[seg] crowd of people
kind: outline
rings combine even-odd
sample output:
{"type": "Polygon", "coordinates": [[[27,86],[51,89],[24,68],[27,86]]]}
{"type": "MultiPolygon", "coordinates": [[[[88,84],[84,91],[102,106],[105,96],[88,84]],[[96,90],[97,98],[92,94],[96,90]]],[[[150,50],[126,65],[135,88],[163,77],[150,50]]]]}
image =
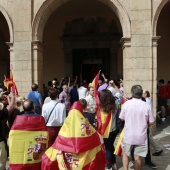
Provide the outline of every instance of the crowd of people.
{"type": "MultiPolygon", "coordinates": [[[[76,102],[81,102],[84,117],[88,120],[92,127],[96,130],[98,125],[96,116],[97,103],[95,93],[97,91],[100,101],[100,112],[107,117],[109,113],[112,117],[107,135],[99,134],[103,137],[105,148],[107,162],[106,167],[107,170],[117,170],[118,168],[116,162],[116,155],[114,155],[114,143],[118,134],[124,126],[124,132],[122,144],[122,161],[124,170],[128,170],[129,157],[131,157],[134,162],[135,170],[141,169],[141,157],[145,157],[145,164],[153,168],[158,168],[151,160],[150,145],[154,148],[155,152],[152,156],[159,156],[163,151],[162,146],[152,137],[152,126],[155,121],[153,114],[153,109],[152,102],[150,99],[150,95],[149,91],[145,90],[144,91],[140,85],[134,85],[131,90],[131,95],[123,105],[122,108],[122,97],[125,98],[123,88],[123,80],[116,81],[105,78],[104,74],[101,74],[97,89],[90,83],[88,84],[85,80],[78,83],[78,77],[77,76],[72,80],[63,78],[60,82],[55,78],[51,81],[49,81],[47,86],[43,85],[43,94],[38,92],[38,85],[34,83],[31,87],[31,90],[26,97],[16,96],[12,93],[9,94],[6,88],[0,83],[0,164],[0,170],[4,170],[8,155],[8,146],[7,141],[9,132],[17,116],[17,115],[34,116],[43,116],[49,136],[48,144],[48,148],[52,146],[56,139],[63,124],[69,113],[70,107],[76,102]],[[120,127],[120,121],[123,126],[120,127]]],[[[166,108],[170,106],[170,81],[168,85],[164,85],[164,79],[159,80],[158,103],[158,109],[157,116],[160,122],[165,120],[166,116],[166,108]]]]}

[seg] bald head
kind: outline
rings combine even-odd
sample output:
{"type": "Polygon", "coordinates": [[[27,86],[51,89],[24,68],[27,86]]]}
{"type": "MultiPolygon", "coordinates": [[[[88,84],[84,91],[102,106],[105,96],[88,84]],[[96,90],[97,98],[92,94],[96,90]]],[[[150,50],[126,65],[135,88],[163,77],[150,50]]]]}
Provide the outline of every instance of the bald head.
{"type": "Polygon", "coordinates": [[[34,104],[32,100],[26,99],[23,104],[24,111],[27,112],[34,112],[34,104]]]}

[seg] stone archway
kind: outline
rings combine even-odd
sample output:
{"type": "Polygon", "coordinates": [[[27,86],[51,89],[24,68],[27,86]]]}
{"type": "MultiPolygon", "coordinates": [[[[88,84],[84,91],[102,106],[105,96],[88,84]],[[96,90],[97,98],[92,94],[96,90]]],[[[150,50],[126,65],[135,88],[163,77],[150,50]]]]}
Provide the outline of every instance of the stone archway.
{"type": "Polygon", "coordinates": [[[161,1],[160,5],[159,3],[155,11],[153,17],[154,15],[152,25],[152,36],[154,37],[158,35],[156,35],[157,33],[156,32],[158,19],[161,12],[163,8],[169,1],[170,0],[165,0],[161,1]]]}
{"type": "MultiPolygon", "coordinates": [[[[64,1],[60,0],[58,1],[50,0],[43,3],[43,4],[36,15],[33,21],[32,32],[32,44],[33,54],[32,52],[33,58],[33,73],[32,71],[33,77],[33,82],[37,82],[40,84],[44,83],[43,82],[42,78],[43,76],[43,49],[43,34],[45,26],[49,18],[56,10],[56,9],[65,4],[68,2],[71,2],[71,0],[66,0],[64,1]]],[[[123,56],[127,56],[129,53],[130,41],[131,35],[130,24],[130,20],[128,15],[126,11],[118,0],[109,0],[111,1],[105,0],[96,0],[111,9],[117,17],[120,23],[122,29],[123,35],[123,37],[121,41],[123,48],[123,56]]],[[[128,77],[124,77],[124,80],[128,79],[128,77]]]]}
{"type": "Polygon", "coordinates": [[[0,7],[0,12],[2,13],[6,20],[8,25],[10,37],[10,43],[13,43],[13,26],[12,21],[9,16],[6,10],[1,6],[0,7]]]}
{"type": "MultiPolygon", "coordinates": [[[[43,33],[45,25],[47,21],[50,16],[58,7],[71,0],[67,0],[63,1],[61,0],[57,1],[53,0],[50,0],[43,3],[43,4],[36,15],[33,22],[32,35],[32,39],[33,41],[37,41],[37,40],[41,42],[43,41],[43,33]]],[[[130,21],[129,17],[127,13],[122,6],[118,0],[109,0],[111,1],[105,0],[98,0],[101,2],[110,7],[117,16],[120,21],[122,27],[123,33],[123,37],[130,38],[131,36],[130,25],[130,21]]]]}
{"type": "MultiPolygon", "coordinates": [[[[165,0],[160,2],[159,2],[156,7],[154,12],[153,12],[152,29],[152,55],[153,61],[152,59],[153,75],[153,80],[152,82],[153,86],[152,84],[153,90],[153,105],[157,106],[157,87],[158,79],[160,79],[160,77],[158,75],[159,70],[158,65],[159,59],[159,55],[158,53],[160,45],[159,42],[162,41],[161,35],[159,35],[157,31],[158,25],[158,21],[161,14],[162,9],[163,10],[167,3],[169,3],[169,0],[165,0]]],[[[156,113],[156,109],[155,107],[155,111],[156,113]]],[[[167,60],[166,63],[168,63],[167,60]]]]}
{"type": "Polygon", "coordinates": [[[0,59],[0,70],[1,68],[0,75],[0,80],[1,82],[4,78],[4,75],[9,76],[10,74],[10,59],[12,52],[13,54],[13,48],[12,50],[13,44],[13,33],[12,22],[7,13],[5,9],[1,6],[0,7],[0,20],[2,25],[0,27],[0,59]]]}

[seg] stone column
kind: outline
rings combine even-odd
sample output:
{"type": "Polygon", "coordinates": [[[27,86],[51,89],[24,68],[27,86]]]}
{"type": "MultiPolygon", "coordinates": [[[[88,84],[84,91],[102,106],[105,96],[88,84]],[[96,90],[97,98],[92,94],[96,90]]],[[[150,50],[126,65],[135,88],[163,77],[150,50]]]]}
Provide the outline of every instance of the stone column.
{"type": "Polygon", "coordinates": [[[34,41],[32,41],[32,83],[37,83],[39,86],[39,92],[42,92],[43,88],[43,43],[38,40],[34,41]]]}
{"type": "Polygon", "coordinates": [[[157,51],[158,41],[161,37],[159,36],[155,36],[157,37],[152,37],[152,77],[153,75],[152,84],[152,90],[153,88],[151,96],[153,104],[154,114],[155,118],[156,117],[157,105],[157,51]]]}
{"type": "Polygon", "coordinates": [[[130,97],[131,96],[130,92],[131,86],[130,88],[131,83],[130,80],[131,82],[130,77],[131,79],[131,73],[130,66],[128,62],[129,62],[129,58],[131,55],[131,38],[129,37],[125,37],[121,38],[120,42],[122,46],[123,52],[123,74],[124,90],[124,96],[130,97]]]}

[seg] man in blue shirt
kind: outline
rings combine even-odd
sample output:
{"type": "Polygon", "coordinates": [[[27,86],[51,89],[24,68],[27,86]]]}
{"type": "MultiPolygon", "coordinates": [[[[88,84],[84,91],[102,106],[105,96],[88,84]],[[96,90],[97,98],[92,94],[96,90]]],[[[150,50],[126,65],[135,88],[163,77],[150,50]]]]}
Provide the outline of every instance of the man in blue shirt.
{"type": "Polygon", "coordinates": [[[34,84],[30,87],[32,88],[32,92],[29,93],[27,97],[29,99],[33,101],[35,106],[35,113],[36,113],[41,115],[42,107],[42,97],[40,93],[38,91],[38,85],[36,84],[34,84]]]}

